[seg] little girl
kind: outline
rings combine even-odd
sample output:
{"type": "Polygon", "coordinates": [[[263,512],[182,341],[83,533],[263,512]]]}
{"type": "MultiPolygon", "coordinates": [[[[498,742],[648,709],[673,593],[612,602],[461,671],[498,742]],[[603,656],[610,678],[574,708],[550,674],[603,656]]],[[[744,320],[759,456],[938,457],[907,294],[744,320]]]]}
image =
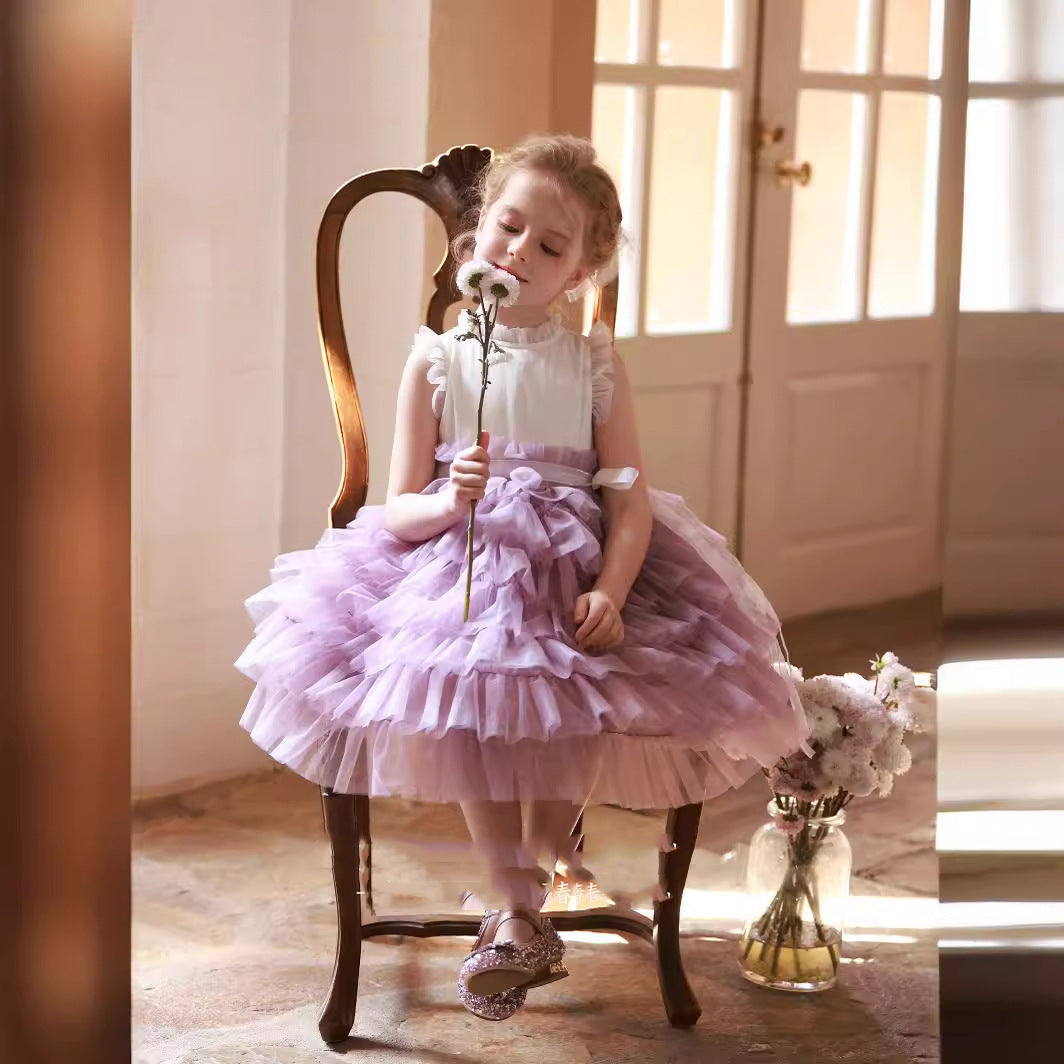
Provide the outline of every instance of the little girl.
{"type": "Polygon", "coordinates": [[[489,910],[459,975],[459,996],[470,1011],[491,1020],[513,1015],[531,988],[565,976],[562,942],[539,910],[544,898],[541,861],[571,858],[573,824],[586,801],[658,809],[704,801],[803,745],[806,721],[780,661],[778,620],[761,592],[715,534],[676,497],[648,489],[644,479],[629,381],[604,325],[583,336],[564,329],[551,305],[614,260],[622,215],[615,187],[585,140],[561,136],[532,139],[493,160],[484,175],[480,216],[462,246],[518,278],[518,302],[499,310],[494,336],[499,346],[484,403],[484,436],[474,445],[481,389],[480,344],[421,328],[402,374],[386,505],[364,507],[348,528],[328,531],[316,548],[278,558],[272,585],[247,601],[257,634],[236,665],[258,683],[241,722],[261,748],[306,777],[338,791],[460,803],[476,849],[483,855],[500,908],[489,910]],[[471,502],[477,499],[471,604],[464,622],[467,524],[471,502]]]}

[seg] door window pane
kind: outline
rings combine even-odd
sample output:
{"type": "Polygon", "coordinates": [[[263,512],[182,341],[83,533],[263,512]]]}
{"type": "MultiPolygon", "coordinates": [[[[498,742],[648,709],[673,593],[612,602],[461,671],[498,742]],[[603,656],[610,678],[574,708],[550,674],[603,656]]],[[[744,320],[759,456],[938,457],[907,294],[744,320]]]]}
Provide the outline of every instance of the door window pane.
{"type": "Polygon", "coordinates": [[[792,186],[791,230],[787,296],[787,319],[789,323],[854,320],[860,308],[859,265],[861,258],[861,206],[863,199],[863,147],[867,108],[865,95],[832,91],[804,90],[799,95],[796,160],[812,164],[812,181],[807,187],[792,186]]]}
{"type": "Polygon", "coordinates": [[[972,99],[968,104],[960,309],[976,311],[1064,310],[1064,244],[1057,235],[1064,231],[1064,184],[1058,177],[1064,164],[1064,96],[1026,101],[972,99]]]}
{"type": "Polygon", "coordinates": [[[646,331],[661,332],[728,328],[730,319],[732,223],[735,150],[733,93],[714,89],[668,86],[656,90],[649,214],[646,331]]]}
{"type": "Polygon", "coordinates": [[[1042,81],[1064,81],[1064,0],[970,0],[969,79],[974,82],[1042,81]]]}
{"type": "Polygon", "coordinates": [[[935,79],[941,75],[941,60],[944,7],[943,0],[887,0],[885,13],[883,55],[883,71],[888,74],[917,76],[935,79]]]}
{"type": "Polygon", "coordinates": [[[658,54],[658,62],[663,65],[709,67],[733,67],[737,61],[736,33],[738,0],[660,0],[658,54]]]}
{"type": "Polygon", "coordinates": [[[637,21],[639,0],[597,0],[594,58],[596,62],[611,63],[637,62],[638,58],[637,21]]]}
{"type": "Polygon", "coordinates": [[[803,70],[847,73],[864,72],[869,69],[869,51],[871,35],[871,0],[804,0],[801,43],[801,65],[803,70]]]}
{"type": "Polygon", "coordinates": [[[870,317],[924,316],[934,310],[935,282],[935,251],[939,124],[939,98],[921,94],[884,92],[880,102],[875,189],[872,228],[868,313],[870,317]]]}

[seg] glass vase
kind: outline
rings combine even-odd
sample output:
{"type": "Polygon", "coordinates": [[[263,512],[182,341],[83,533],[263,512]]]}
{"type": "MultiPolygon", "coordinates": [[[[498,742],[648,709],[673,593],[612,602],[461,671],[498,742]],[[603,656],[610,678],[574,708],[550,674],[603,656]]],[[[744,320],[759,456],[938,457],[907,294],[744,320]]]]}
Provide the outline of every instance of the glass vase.
{"type": "MultiPolygon", "coordinates": [[[[841,828],[846,819],[844,810],[829,816],[803,818],[800,826],[781,817],[781,807],[773,800],[767,808],[774,818],[757,830],[751,839],[747,876],[747,894],[750,907],[740,943],[740,969],[746,978],[765,987],[796,992],[823,991],[835,985],[842,943],[845,910],[849,895],[852,854],[850,845],[841,828]]],[[[785,800],[783,815],[798,815],[792,800],[785,800]]]]}

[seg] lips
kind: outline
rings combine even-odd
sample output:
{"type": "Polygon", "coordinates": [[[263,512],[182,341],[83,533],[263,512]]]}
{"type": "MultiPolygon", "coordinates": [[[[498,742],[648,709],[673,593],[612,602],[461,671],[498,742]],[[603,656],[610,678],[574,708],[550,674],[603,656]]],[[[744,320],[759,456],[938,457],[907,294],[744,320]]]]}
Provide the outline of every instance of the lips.
{"type": "Polygon", "coordinates": [[[527,283],[527,279],[522,277],[514,271],[497,263],[493,263],[497,268],[511,275],[521,283],[527,283]]]}

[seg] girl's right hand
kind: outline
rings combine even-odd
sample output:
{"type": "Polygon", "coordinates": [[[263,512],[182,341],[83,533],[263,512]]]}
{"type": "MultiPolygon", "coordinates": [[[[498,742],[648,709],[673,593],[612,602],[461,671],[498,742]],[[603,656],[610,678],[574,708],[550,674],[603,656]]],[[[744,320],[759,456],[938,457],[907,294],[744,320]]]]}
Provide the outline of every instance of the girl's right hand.
{"type": "Polygon", "coordinates": [[[451,500],[452,511],[456,514],[467,512],[470,502],[484,498],[489,472],[489,457],[486,449],[490,435],[486,432],[481,432],[480,443],[459,452],[451,463],[449,471],[449,482],[446,488],[451,500]]]}

